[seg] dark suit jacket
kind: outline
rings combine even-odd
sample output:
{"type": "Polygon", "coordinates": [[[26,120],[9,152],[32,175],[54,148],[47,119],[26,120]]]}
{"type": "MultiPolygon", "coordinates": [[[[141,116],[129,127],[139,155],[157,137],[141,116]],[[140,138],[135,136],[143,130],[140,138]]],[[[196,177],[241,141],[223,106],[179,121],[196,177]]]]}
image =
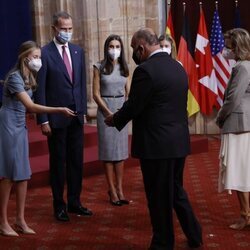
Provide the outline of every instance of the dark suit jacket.
{"type": "Polygon", "coordinates": [[[151,56],[148,60],[141,64],[135,69],[132,80],[129,98],[118,112],[114,114],[113,120],[116,127],[120,130],[132,119],[133,124],[132,131],[132,156],[141,159],[161,159],[183,157],[187,155],[190,151],[190,142],[187,115],[187,103],[188,81],[187,76],[182,66],[178,62],[174,60],[165,52],[161,52],[151,56]]]}
{"type": "MultiPolygon", "coordinates": [[[[73,107],[79,113],[78,118],[83,125],[83,115],[86,114],[87,109],[86,92],[86,77],[84,55],[83,49],[76,45],[68,43],[71,56],[73,72],[73,83],[71,83],[66,67],[60,54],[53,41],[42,48],[42,67],[38,73],[38,88],[35,94],[35,102],[44,105],[56,107],[73,107]]],[[[43,114],[37,116],[39,125],[40,124],[49,120],[51,127],[58,128],[64,127],[68,125],[72,119],[60,114],[43,114]]]]}

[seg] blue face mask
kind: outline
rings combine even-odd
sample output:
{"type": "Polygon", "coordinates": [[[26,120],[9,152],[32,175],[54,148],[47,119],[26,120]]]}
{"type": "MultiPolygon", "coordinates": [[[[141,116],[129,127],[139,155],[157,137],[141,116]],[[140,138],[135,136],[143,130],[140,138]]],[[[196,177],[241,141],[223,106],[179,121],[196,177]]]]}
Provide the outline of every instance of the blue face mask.
{"type": "Polygon", "coordinates": [[[59,34],[57,35],[57,39],[60,43],[64,44],[70,41],[72,37],[72,32],[59,31],[59,34]]]}

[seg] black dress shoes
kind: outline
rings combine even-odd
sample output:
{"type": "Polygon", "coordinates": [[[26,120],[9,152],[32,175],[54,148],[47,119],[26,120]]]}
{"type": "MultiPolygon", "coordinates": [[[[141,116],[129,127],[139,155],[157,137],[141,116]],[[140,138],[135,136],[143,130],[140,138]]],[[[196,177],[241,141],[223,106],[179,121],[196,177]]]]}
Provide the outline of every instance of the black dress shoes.
{"type": "Polygon", "coordinates": [[[72,213],[83,216],[91,216],[93,215],[92,211],[87,208],[80,205],[81,206],[71,206],[73,207],[69,206],[68,208],[68,212],[71,213],[72,213]]]}
{"type": "Polygon", "coordinates": [[[63,208],[62,210],[60,210],[56,211],[54,215],[55,215],[55,218],[59,221],[65,222],[69,221],[69,217],[67,213],[63,208]]]}

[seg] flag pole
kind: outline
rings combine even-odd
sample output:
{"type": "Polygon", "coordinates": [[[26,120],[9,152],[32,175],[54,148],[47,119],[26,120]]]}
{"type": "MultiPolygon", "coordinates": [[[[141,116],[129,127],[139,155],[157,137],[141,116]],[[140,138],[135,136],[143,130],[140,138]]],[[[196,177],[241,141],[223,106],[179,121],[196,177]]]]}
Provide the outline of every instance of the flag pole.
{"type": "Polygon", "coordinates": [[[166,23],[167,23],[168,15],[169,17],[169,12],[171,5],[171,1],[167,0],[165,2],[166,19],[166,23]]]}
{"type": "Polygon", "coordinates": [[[218,1],[215,1],[215,8],[218,12],[218,1]]]}
{"type": "Polygon", "coordinates": [[[169,18],[169,13],[171,6],[171,0],[167,2],[167,6],[166,11],[167,15],[166,16],[166,23],[167,25],[168,16],[169,18]]]}
{"type": "MultiPolygon", "coordinates": [[[[203,120],[203,130],[205,135],[207,135],[207,126],[206,128],[207,121],[207,117],[206,116],[202,114],[203,120]]],[[[202,1],[200,1],[199,4],[200,9],[200,13],[202,13],[202,1]]]]}
{"type": "Polygon", "coordinates": [[[170,10],[171,4],[170,0],[167,4],[168,6],[168,10],[170,10]]]}
{"type": "Polygon", "coordinates": [[[240,12],[239,7],[239,1],[237,0],[235,0],[235,13],[234,24],[234,28],[240,28],[241,26],[240,12]]]}
{"type": "Polygon", "coordinates": [[[199,4],[200,8],[200,12],[202,9],[202,2],[200,0],[199,4]]]}
{"type": "Polygon", "coordinates": [[[186,7],[186,3],[184,1],[183,3],[183,13],[185,13],[186,7]]]}
{"type": "MultiPolygon", "coordinates": [[[[200,113],[203,118],[203,131],[206,136],[207,134],[207,125],[206,127],[207,121],[207,117],[204,115],[200,113]]],[[[200,10],[200,14],[202,11],[202,1],[200,1],[199,4],[200,10]]]]}

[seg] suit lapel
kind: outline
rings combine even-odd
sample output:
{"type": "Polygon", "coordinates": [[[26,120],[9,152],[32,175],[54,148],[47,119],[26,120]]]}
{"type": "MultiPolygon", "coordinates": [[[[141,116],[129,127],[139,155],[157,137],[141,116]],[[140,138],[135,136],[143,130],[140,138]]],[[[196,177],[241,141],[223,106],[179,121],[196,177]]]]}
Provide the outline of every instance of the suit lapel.
{"type": "Polygon", "coordinates": [[[78,57],[79,57],[78,53],[80,53],[72,46],[73,45],[69,43],[69,45],[68,43],[71,57],[72,66],[73,74],[73,78],[74,84],[78,82],[76,81],[74,80],[76,80],[77,66],[79,62],[78,61],[78,57]]]}
{"type": "MultiPolygon", "coordinates": [[[[51,57],[55,64],[56,65],[58,66],[70,83],[71,83],[71,81],[67,71],[67,69],[59,52],[53,41],[50,44],[51,55],[52,55],[51,57]]],[[[73,65],[73,62],[72,63],[73,65]]]]}

